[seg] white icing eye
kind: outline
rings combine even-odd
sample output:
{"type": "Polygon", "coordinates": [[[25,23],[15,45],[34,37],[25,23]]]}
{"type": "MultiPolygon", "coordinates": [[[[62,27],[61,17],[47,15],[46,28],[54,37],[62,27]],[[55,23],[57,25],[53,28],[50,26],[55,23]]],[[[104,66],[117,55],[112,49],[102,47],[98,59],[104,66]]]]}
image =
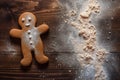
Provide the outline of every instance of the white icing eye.
{"type": "Polygon", "coordinates": [[[32,19],[30,18],[32,17],[28,17],[28,20],[30,23],[32,19]]]}
{"type": "Polygon", "coordinates": [[[22,18],[22,22],[25,22],[25,18],[22,18]]]}

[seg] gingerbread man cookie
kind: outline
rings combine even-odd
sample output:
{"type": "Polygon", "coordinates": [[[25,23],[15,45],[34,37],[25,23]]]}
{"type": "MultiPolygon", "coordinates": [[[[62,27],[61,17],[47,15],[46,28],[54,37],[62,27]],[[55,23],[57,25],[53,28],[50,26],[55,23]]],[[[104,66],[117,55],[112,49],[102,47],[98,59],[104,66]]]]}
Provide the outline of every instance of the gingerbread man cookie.
{"type": "Polygon", "coordinates": [[[46,30],[47,32],[49,28],[48,25],[44,24],[40,25],[37,27],[35,27],[36,22],[36,18],[35,15],[30,12],[23,12],[25,13],[21,14],[18,21],[20,26],[21,26],[22,29],[21,30],[17,29],[11,29],[10,31],[10,35],[13,37],[22,39],[21,40],[21,47],[23,55],[23,59],[21,60],[21,64],[24,66],[29,66],[31,64],[32,60],[32,56],[31,51],[33,50],[35,54],[36,61],[41,64],[46,63],[48,61],[48,57],[44,55],[43,49],[43,45],[42,41],[40,37],[40,35],[46,32],[46,30]]]}

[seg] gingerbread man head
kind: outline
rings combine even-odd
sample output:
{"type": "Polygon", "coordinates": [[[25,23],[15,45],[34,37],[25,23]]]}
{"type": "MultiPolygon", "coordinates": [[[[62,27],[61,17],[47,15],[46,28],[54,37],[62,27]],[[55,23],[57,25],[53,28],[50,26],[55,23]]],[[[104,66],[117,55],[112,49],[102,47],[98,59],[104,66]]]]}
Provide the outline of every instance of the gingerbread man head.
{"type": "Polygon", "coordinates": [[[30,28],[35,26],[36,22],[36,16],[33,14],[29,12],[26,12],[24,13],[20,16],[18,21],[20,26],[23,28],[30,28]]]}

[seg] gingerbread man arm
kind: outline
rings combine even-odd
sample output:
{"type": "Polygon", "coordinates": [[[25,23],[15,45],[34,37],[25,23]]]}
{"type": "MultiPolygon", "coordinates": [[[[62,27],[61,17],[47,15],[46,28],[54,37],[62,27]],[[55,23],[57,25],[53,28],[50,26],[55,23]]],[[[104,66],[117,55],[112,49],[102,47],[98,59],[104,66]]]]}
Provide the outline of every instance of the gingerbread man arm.
{"type": "Polygon", "coordinates": [[[22,30],[16,29],[11,29],[10,31],[10,35],[13,37],[17,38],[21,38],[22,32],[22,30]]]}
{"type": "Polygon", "coordinates": [[[41,24],[43,25],[39,25],[37,28],[41,34],[46,33],[44,32],[48,31],[49,27],[47,24],[41,24]]]}

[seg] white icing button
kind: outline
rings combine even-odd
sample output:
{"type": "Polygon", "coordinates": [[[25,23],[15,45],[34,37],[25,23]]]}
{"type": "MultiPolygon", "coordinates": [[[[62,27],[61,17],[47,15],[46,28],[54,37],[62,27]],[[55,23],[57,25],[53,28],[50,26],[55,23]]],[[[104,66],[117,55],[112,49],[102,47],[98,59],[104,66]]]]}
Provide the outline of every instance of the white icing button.
{"type": "Polygon", "coordinates": [[[29,38],[32,38],[32,35],[29,35],[29,38]]]}
{"type": "Polygon", "coordinates": [[[28,34],[32,33],[30,32],[32,31],[28,30],[28,34]]]}
{"type": "Polygon", "coordinates": [[[29,37],[30,40],[33,38],[29,37]]]}
{"type": "Polygon", "coordinates": [[[34,42],[30,41],[30,45],[33,45],[33,43],[34,42]]]}

